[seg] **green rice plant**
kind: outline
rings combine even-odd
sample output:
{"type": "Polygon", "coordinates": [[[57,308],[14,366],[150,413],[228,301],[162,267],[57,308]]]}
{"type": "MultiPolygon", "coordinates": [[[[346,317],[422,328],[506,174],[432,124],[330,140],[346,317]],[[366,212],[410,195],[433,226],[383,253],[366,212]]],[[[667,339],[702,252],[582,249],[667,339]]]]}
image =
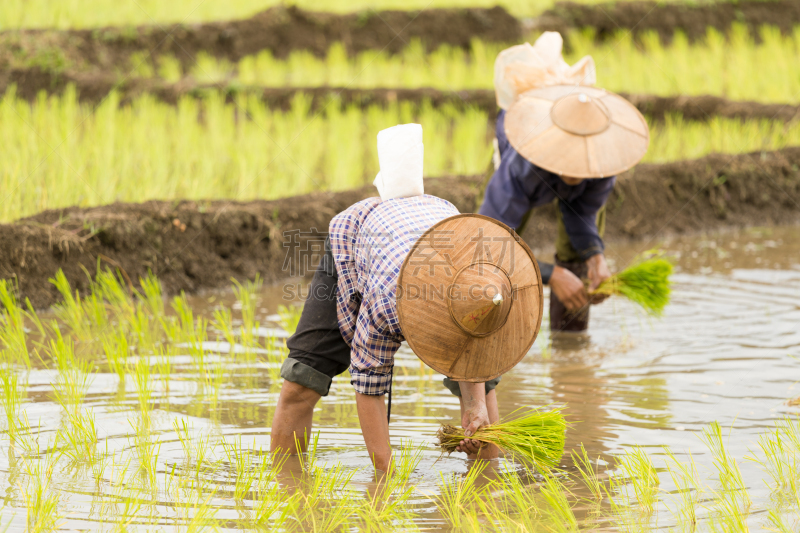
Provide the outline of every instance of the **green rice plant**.
{"type": "Polygon", "coordinates": [[[480,460],[475,462],[464,477],[456,474],[446,475],[440,472],[439,494],[432,499],[441,514],[452,527],[457,529],[461,527],[465,513],[481,496],[481,491],[475,485],[478,478],[484,471],[488,463],[480,460]]]}
{"type": "Polygon", "coordinates": [[[128,422],[134,433],[129,439],[129,443],[135,454],[138,462],[139,469],[153,491],[157,490],[158,456],[161,446],[161,440],[153,441],[153,434],[151,429],[152,425],[149,417],[142,416],[136,421],[129,419],[128,422]]]}
{"type": "Polygon", "coordinates": [[[587,452],[582,443],[579,452],[575,451],[571,452],[573,463],[578,470],[585,484],[595,499],[600,500],[602,499],[605,491],[602,483],[599,478],[597,470],[600,460],[599,456],[594,466],[587,452]]]}
{"type": "Polygon", "coordinates": [[[60,268],[54,277],[49,280],[57,289],[61,295],[63,300],[61,304],[56,304],[54,308],[56,315],[59,319],[66,323],[72,332],[82,339],[88,339],[88,332],[86,324],[86,318],[81,298],[78,291],[72,292],[69,282],[60,268]]]}
{"type": "Polygon", "coordinates": [[[602,283],[592,294],[603,295],[622,295],[640,306],[651,316],[661,316],[670,299],[671,289],[669,278],[673,271],[672,263],[661,257],[647,259],[639,258],[623,271],[613,275],[602,283]]]}
{"type": "Polygon", "coordinates": [[[61,428],[56,435],[56,446],[62,446],[61,452],[74,463],[82,463],[93,465],[97,458],[97,432],[94,414],[90,411],[67,410],[67,425],[61,428]]]}
{"type": "Polygon", "coordinates": [[[181,443],[186,460],[186,466],[187,470],[193,464],[193,470],[195,481],[199,486],[201,475],[212,470],[216,462],[212,460],[212,456],[213,446],[211,440],[211,435],[207,433],[194,438],[190,435],[192,429],[187,423],[185,419],[175,419],[173,422],[173,427],[181,443]]]}
{"type": "MultiPolygon", "coordinates": [[[[517,410],[499,422],[479,429],[474,435],[469,438],[497,446],[518,457],[525,459],[545,469],[556,467],[563,453],[567,424],[559,407],[549,411],[531,410],[526,413],[517,410]]],[[[438,443],[443,452],[452,453],[462,440],[466,439],[463,429],[444,424],[437,433],[438,443]]]]}
{"type": "Polygon", "coordinates": [[[291,305],[289,306],[279,305],[277,311],[280,318],[279,323],[282,329],[284,329],[287,333],[294,334],[296,330],[302,314],[303,306],[291,305]]]}
{"type": "Polygon", "coordinates": [[[236,280],[232,280],[234,285],[233,289],[237,300],[241,307],[242,322],[239,333],[239,340],[241,344],[245,349],[243,358],[247,361],[254,361],[254,356],[252,349],[258,347],[258,343],[255,334],[260,325],[256,319],[257,296],[264,285],[259,275],[252,281],[248,281],[242,284],[236,280]]]}
{"type": "Polygon", "coordinates": [[[131,352],[125,332],[120,330],[115,330],[105,337],[102,342],[104,351],[109,369],[118,375],[120,382],[124,384],[128,370],[128,358],[131,352]]]}
{"type": "Polygon", "coordinates": [[[660,483],[658,473],[651,459],[641,447],[636,446],[625,453],[619,460],[619,466],[624,475],[627,482],[632,486],[636,500],[641,511],[649,515],[654,511],[654,506],[656,502],[660,483]]]}
{"type": "Polygon", "coordinates": [[[776,427],[775,429],[759,436],[758,445],[764,458],[762,461],[756,454],[746,458],[760,464],[767,473],[773,478],[773,489],[779,491],[786,488],[800,473],[800,466],[797,455],[791,447],[790,443],[786,442],[780,427],[776,427]]]}
{"type": "Polygon", "coordinates": [[[158,320],[164,316],[164,298],[163,291],[160,280],[150,271],[145,278],[140,278],[141,291],[138,295],[139,299],[145,302],[148,313],[158,320]]]}
{"type": "Polygon", "coordinates": [[[568,532],[578,531],[578,522],[571,505],[567,496],[570,492],[566,488],[558,477],[552,473],[546,473],[544,481],[541,487],[541,497],[548,504],[543,509],[543,513],[549,523],[558,526],[556,531],[563,531],[568,532]]]}
{"type": "Polygon", "coordinates": [[[133,369],[132,374],[136,390],[140,415],[143,423],[150,427],[151,421],[151,403],[153,392],[153,386],[151,378],[151,369],[149,361],[145,357],[140,357],[133,369]]]}
{"type": "Polygon", "coordinates": [[[388,471],[380,475],[376,472],[376,486],[361,504],[356,511],[365,524],[388,524],[401,522],[406,523],[410,518],[409,500],[414,493],[414,486],[409,483],[409,478],[422,459],[423,449],[419,446],[415,446],[410,442],[404,442],[394,454],[392,460],[392,464],[388,471]]]}
{"type": "Polygon", "coordinates": [[[222,446],[228,462],[235,469],[235,480],[233,492],[235,501],[242,503],[250,493],[259,476],[259,470],[255,467],[253,459],[255,444],[255,439],[251,448],[245,448],[242,444],[242,439],[240,434],[231,443],[222,438],[222,446]]]}
{"type": "Polygon", "coordinates": [[[2,352],[2,359],[9,362],[21,364],[30,369],[30,355],[27,343],[27,334],[25,330],[25,323],[26,313],[19,304],[16,294],[17,290],[10,280],[0,280],[0,302],[5,313],[0,320],[0,342],[5,348],[2,352]]]}
{"type": "MultiPolygon", "coordinates": [[[[489,116],[481,111],[445,106],[439,108],[402,102],[349,111],[334,102],[320,114],[311,110],[309,98],[299,93],[288,110],[268,109],[255,93],[240,93],[232,103],[226,103],[223,92],[213,92],[202,100],[184,97],[174,107],[145,95],[123,106],[114,94],[94,109],[79,103],[73,90],[61,95],[39,100],[32,104],[8,94],[0,102],[0,140],[4,147],[4,157],[0,164],[0,185],[12,195],[0,208],[0,221],[7,221],[48,209],[70,205],[93,206],[118,201],[135,202],[156,199],[227,198],[241,200],[284,197],[319,190],[343,190],[370,184],[378,167],[375,145],[375,132],[404,120],[422,123],[424,130],[426,175],[431,176],[456,173],[481,174],[490,158],[492,129],[489,116]],[[43,185],[37,188],[21,187],[24,175],[43,185]],[[333,162],[334,151],[348,156],[333,162]],[[53,154],[46,166],[37,163],[53,154]],[[67,138],[59,135],[63,131],[73,132],[67,138]],[[79,177],[73,169],[83,169],[79,177]]],[[[800,144],[800,123],[715,119],[705,122],[688,122],[672,117],[662,125],[653,125],[647,160],[654,162],[699,157],[710,152],[736,152],[777,149],[800,144]]],[[[79,338],[85,338],[84,311],[74,294],[64,294],[66,302],[58,308],[69,325],[75,327],[79,338]]]]}
{"type": "Polygon", "coordinates": [[[270,334],[264,341],[264,347],[266,354],[268,366],[267,367],[268,376],[271,383],[280,383],[281,378],[280,373],[281,365],[288,355],[288,349],[285,344],[285,339],[276,337],[270,334]]]}
{"type": "MultiPolygon", "coordinates": [[[[800,100],[800,80],[794,75],[793,62],[800,50],[800,29],[786,36],[776,27],[763,27],[755,40],[744,24],[734,24],[726,36],[711,28],[703,41],[691,43],[680,30],[666,47],[654,31],[637,37],[624,30],[611,39],[598,43],[592,30],[568,32],[569,49],[564,58],[570,65],[586,55],[592,55],[597,65],[598,86],[618,92],[670,95],[714,95],[736,100],[794,103],[800,100]],[[750,76],[750,72],[762,72],[763,76],[750,76]]],[[[492,89],[495,57],[509,44],[473,40],[469,49],[447,46],[428,52],[420,41],[412,40],[399,54],[369,49],[350,58],[341,43],[333,43],[325,57],[318,57],[308,51],[294,51],[286,59],[278,60],[268,50],[244,57],[235,65],[213,60],[193,68],[190,74],[198,79],[211,74],[217,78],[235,78],[240,84],[250,86],[289,87],[432,88],[447,91],[470,89],[492,89]]],[[[539,35],[526,37],[531,43],[539,35]]]]}
{"type": "Polygon", "coordinates": [[[59,372],[53,387],[54,395],[57,401],[67,413],[75,413],[84,400],[90,384],[90,379],[93,366],[91,362],[77,358],[74,352],[74,346],[71,339],[63,337],[55,324],[53,328],[56,338],[50,341],[49,353],[59,372]]]}
{"type": "Polygon", "coordinates": [[[34,533],[44,533],[57,530],[61,522],[59,492],[53,489],[52,482],[55,468],[60,455],[51,453],[45,455],[41,458],[26,464],[30,480],[25,488],[26,520],[27,531],[34,533]]]}
{"type": "Polygon", "coordinates": [[[697,510],[700,502],[701,486],[696,465],[693,456],[689,453],[688,462],[681,462],[668,447],[663,447],[667,457],[666,466],[680,497],[680,506],[675,514],[677,524],[681,531],[690,532],[696,531],[698,523],[697,510]]]}
{"type": "Polygon", "coordinates": [[[20,381],[20,375],[3,368],[0,372],[0,400],[5,414],[6,430],[12,448],[18,447],[25,452],[31,452],[34,446],[34,442],[31,436],[30,426],[27,415],[21,408],[26,396],[26,385],[20,381]]]}
{"type": "Polygon", "coordinates": [[[213,316],[212,327],[219,332],[228,344],[229,346],[229,354],[233,354],[235,349],[236,341],[234,330],[232,314],[229,308],[214,309],[213,316]]]}
{"type": "Polygon", "coordinates": [[[702,439],[712,453],[713,463],[719,477],[719,489],[716,493],[717,501],[715,522],[724,527],[724,531],[748,531],[746,520],[752,503],[740,470],[736,461],[726,450],[721,428],[718,422],[713,422],[703,429],[702,439]]]}

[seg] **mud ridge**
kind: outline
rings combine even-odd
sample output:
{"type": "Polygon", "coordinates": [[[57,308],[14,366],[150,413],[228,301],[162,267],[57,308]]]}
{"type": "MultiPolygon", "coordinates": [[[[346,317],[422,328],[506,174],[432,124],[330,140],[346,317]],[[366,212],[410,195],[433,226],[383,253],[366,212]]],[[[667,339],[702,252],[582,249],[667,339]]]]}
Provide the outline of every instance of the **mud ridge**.
{"type": "Polygon", "coordinates": [[[246,56],[268,49],[278,58],[285,58],[292,50],[307,50],[320,56],[325,55],[334,42],[342,42],[349,53],[354,54],[367,50],[383,50],[392,53],[402,50],[412,39],[419,39],[431,50],[445,44],[469,48],[472,39],[491,41],[514,42],[522,39],[522,28],[519,21],[502,8],[480,9],[430,9],[423,11],[368,11],[346,14],[311,12],[294,7],[278,6],[259,13],[248,19],[192,25],[118,27],[84,30],[28,30],[0,32],[0,68],[17,65],[23,58],[34,64],[48,64],[55,69],[60,66],[75,69],[83,67],[116,71],[129,64],[133,53],[143,53],[152,58],[164,54],[174,56],[185,65],[193,65],[200,51],[235,62],[246,56]]]}
{"type": "Polygon", "coordinates": [[[527,22],[525,29],[539,31],[558,31],[564,34],[574,28],[593,28],[598,40],[610,38],[620,32],[631,32],[636,36],[649,31],[655,31],[663,42],[670,42],[675,32],[681,30],[691,41],[703,39],[710,27],[726,34],[734,23],[744,23],[757,39],[760,26],[767,25],[778,27],[785,35],[791,33],[794,27],[800,23],[800,3],[795,0],[745,0],[734,2],[716,2],[694,5],[687,2],[667,3],[647,1],[636,1],[589,5],[570,2],[560,2],[539,17],[527,22]]]}
{"type": "Polygon", "coordinates": [[[656,31],[666,43],[678,29],[693,40],[702,39],[709,27],[725,32],[736,22],[744,23],[758,36],[757,29],[766,24],[776,26],[786,33],[800,23],[800,3],[795,0],[746,0],[695,5],[686,3],[632,2],[586,5],[564,2],[534,19],[518,20],[502,8],[432,9],[421,11],[366,11],[344,14],[305,11],[296,7],[274,7],[246,19],[190,25],[169,25],[66,30],[31,29],[0,32],[0,69],[38,66],[59,72],[66,70],[115,72],[123,77],[135,63],[144,59],[154,65],[157,56],[170,55],[178,59],[185,69],[194,64],[200,51],[231,62],[267,49],[281,59],[294,50],[307,50],[319,56],[325,55],[332,43],[341,42],[350,54],[371,50],[401,51],[411,40],[420,39],[430,51],[443,44],[468,48],[473,39],[517,44],[531,31],[557,30],[566,36],[571,29],[594,28],[598,39],[610,38],[619,31],[630,31],[637,35],[650,30],[656,31]]]}
{"type": "MultiPolygon", "coordinates": [[[[376,195],[372,186],[352,191],[314,194],[271,201],[236,202],[220,201],[152,201],[140,204],[117,204],[93,208],[68,208],[48,211],[12,224],[0,225],[0,277],[17,280],[22,298],[29,298],[36,308],[45,308],[58,301],[58,293],[48,280],[61,268],[73,286],[83,292],[89,287],[85,269],[94,273],[98,264],[120,269],[134,282],[149,270],[160,276],[167,294],[229,286],[230,278],[252,278],[259,273],[270,283],[304,271],[295,268],[308,260],[307,245],[321,242],[319,232],[325,231],[332,216],[362,198],[376,195]]],[[[699,232],[729,226],[784,224],[800,222],[800,147],[775,152],[732,155],[713,155],[697,160],[657,165],[643,164],[621,177],[609,203],[607,240],[657,238],[667,233],[699,232]]],[[[434,178],[426,181],[426,192],[451,200],[463,212],[475,211],[479,204],[484,176],[434,178]]],[[[555,235],[555,207],[551,205],[539,209],[523,236],[535,247],[555,235]]]]}
{"type": "MultiPolygon", "coordinates": [[[[215,84],[194,84],[190,79],[173,85],[154,79],[131,79],[119,84],[114,77],[81,73],[65,73],[57,74],[37,68],[0,71],[0,96],[14,86],[16,96],[33,102],[42,90],[50,94],[62,94],[69,85],[74,86],[81,101],[94,104],[103,101],[113,89],[118,92],[122,106],[145,94],[149,94],[164,102],[175,105],[183,96],[202,97],[221,90],[232,103],[238,93],[256,93],[270,108],[288,110],[299,92],[311,97],[311,109],[318,110],[331,105],[367,107],[374,105],[386,105],[400,100],[420,104],[426,101],[435,107],[450,105],[459,108],[473,107],[485,111],[493,122],[497,109],[494,91],[487,90],[442,91],[428,88],[412,89],[357,89],[329,87],[288,88],[240,87],[225,83],[215,84]]],[[[714,117],[754,120],[760,119],[790,121],[800,119],[800,106],[792,104],[769,104],[747,101],[733,101],[714,96],[665,96],[620,93],[644,114],[656,120],[662,120],[667,114],[678,113],[688,120],[704,121],[714,117]]]]}

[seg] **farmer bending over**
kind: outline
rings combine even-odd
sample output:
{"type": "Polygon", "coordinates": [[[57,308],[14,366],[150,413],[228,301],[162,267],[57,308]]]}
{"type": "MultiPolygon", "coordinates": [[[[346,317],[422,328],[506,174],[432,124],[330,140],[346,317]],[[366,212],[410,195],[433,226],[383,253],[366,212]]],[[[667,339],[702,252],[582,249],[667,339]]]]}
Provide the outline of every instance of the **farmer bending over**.
{"type": "MultiPolygon", "coordinates": [[[[312,281],[297,331],[287,342],[290,352],[280,371],[284,379],[272,427],[271,450],[305,452],[312,429],[313,410],[320,397],[328,394],[332,379],[349,368],[356,394],[357,411],[368,452],[376,468],[386,471],[392,463],[385,395],[391,393],[394,356],[404,339],[421,359],[457,382],[461,396],[462,425],[467,436],[500,418],[494,390],[488,392],[484,383],[515,366],[536,338],[541,318],[541,282],[531,251],[506,227],[479,215],[459,215],[456,207],[444,200],[422,193],[422,130],[420,125],[410,124],[384,130],[377,135],[381,171],[374,181],[381,196],[356,203],[331,220],[325,254],[312,281]]],[[[457,450],[473,456],[494,457],[498,450],[480,447],[479,441],[464,439],[457,450]]]]}
{"type": "Polygon", "coordinates": [[[558,200],[555,265],[539,263],[543,282],[551,286],[550,309],[551,331],[585,331],[588,327],[589,303],[599,303],[605,297],[592,297],[588,294],[610,276],[604,253],[603,235],[607,201],[615,183],[615,176],[636,164],[646,152],[649,141],[648,125],[636,108],[618,95],[593,87],[596,75],[592,57],[586,56],[571,67],[561,58],[562,38],[557,32],[546,32],[534,43],[515,46],[500,53],[495,63],[495,84],[497,101],[501,110],[497,119],[494,169],[479,212],[504,223],[522,233],[533,208],[558,200]],[[581,278],[589,278],[588,292],[581,278]]]}

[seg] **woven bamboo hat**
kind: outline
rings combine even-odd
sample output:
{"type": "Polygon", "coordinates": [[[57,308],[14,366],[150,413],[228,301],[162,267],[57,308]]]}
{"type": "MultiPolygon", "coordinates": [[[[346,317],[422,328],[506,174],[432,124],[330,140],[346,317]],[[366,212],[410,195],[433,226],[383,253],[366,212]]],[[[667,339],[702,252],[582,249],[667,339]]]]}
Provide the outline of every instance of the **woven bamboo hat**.
{"type": "Polygon", "coordinates": [[[600,178],[619,174],[633,167],[646,153],[649,143],[649,129],[643,116],[633,105],[619,95],[593,87],[570,85],[555,85],[526,91],[509,107],[505,119],[505,131],[510,143],[525,159],[544,169],[563,176],[579,178],[600,178]]]}
{"type": "Polygon", "coordinates": [[[529,247],[508,227],[488,217],[475,214],[464,214],[443,219],[418,239],[405,259],[398,280],[397,299],[400,327],[410,347],[421,360],[437,371],[457,381],[484,382],[495,378],[511,369],[524,357],[536,338],[541,325],[542,309],[542,283],[538,265],[529,247]]]}

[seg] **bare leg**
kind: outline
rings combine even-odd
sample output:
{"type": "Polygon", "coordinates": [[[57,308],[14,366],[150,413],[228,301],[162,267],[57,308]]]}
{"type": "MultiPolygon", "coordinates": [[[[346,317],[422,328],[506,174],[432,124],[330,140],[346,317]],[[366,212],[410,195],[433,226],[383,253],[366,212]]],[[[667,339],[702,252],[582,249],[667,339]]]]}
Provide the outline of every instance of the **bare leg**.
{"type": "MultiPolygon", "coordinates": [[[[499,411],[495,390],[493,388],[486,396],[486,406],[490,423],[493,424],[500,420],[499,411]]],[[[498,458],[499,454],[499,449],[494,445],[487,445],[486,447],[482,448],[478,454],[468,454],[468,459],[481,459],[485,460],[498,458]]],[[[461,410],[464,411],[464,402],[462,397],[460,397],[461,410]]]]}
{"type": "Polygon", "coordinates": [[[272,424],[270,448],[273,452],[278,450],[294,454],[302,453],[306,451],[312,429],[313,408],[322,396],[308,388],[289,381],[284,380],[272,424]],[[299,443],[299,449],[295,443],[299,443]]]}

